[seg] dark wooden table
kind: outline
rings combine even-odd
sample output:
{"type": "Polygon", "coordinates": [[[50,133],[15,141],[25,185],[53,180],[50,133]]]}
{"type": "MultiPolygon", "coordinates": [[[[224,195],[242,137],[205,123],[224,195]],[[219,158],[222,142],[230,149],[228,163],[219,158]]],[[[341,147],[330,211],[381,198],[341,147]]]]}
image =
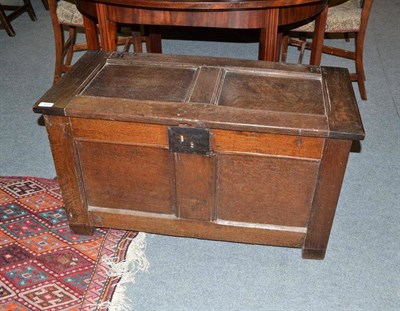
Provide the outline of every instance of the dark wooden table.
{"type": "Polygon", "coordinates": [[[311,53],[310,64],[315,65],[320,65],[324,31],[327,14],[328,0],[240,0],[236,1],[222,0],[210,0],[206,1],[194,0],[77,0],[78,9],[85,14],[85,28],[89,49],[99,49],[96,23],[93,17],[97,17],[102,49],[110,51],[116,50],[115,36],[117,23],[128,24],[157,25],[207,27],[241,29],[261,29],[260,37],[259,60],[279,61],[280,47],[280,35],[278,27],[296,23],[316,16],[316,25],[311,53]]]}

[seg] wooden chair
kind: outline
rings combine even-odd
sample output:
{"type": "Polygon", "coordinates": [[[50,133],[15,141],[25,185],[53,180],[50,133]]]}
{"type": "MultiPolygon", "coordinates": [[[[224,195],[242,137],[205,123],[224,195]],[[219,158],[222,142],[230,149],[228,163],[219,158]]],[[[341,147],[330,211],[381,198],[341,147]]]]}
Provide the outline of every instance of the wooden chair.
{"type": "MultiPolygon", "coordinates": [[[[355,60],[355,73],[351,73],[351,81],[357,81],[361,97],[365,101],[367,98],[365,84],[365,75],[363,63],[363,50],[366,30],[373,0],[349,0],[345,2],[329,8],[325,32],[325,34],[343,34],[347,40],[350,34],[354,34],[355,46],[355,51],[350,51],[325,45],[323,47],[322,52],[328,54],[348,59],[355,60]]],[[[299,62],[301,62],[304,49],[310,49],[311,43],[304,40],[308,34],[313,32],[314,26],[313,21],[292,31],[283,38],[282,53],[281,61],[285,62],[287,53],[288,45],[300,47],[300,55],[299,62]]]]}
{"type": "Polygon", "coordinates": [[[23,0],[24,4],[22,5],[2,5],[0,2],[0,28],[4,28],[8,35],[11,36],[15,36],[16,34],[11,24],[11,20],[12,21],[23,13],[26,12],[28,13],[32,21],[36,21],[37,20],[36,15],[32,6],[30,0],[23,0]],[[10,11],[13,12],[8,15],[7,16],[6,11],[10,11]]]}
{"type": "MultiPolygon", "coordinates": [[[[74,52],[86,50],[87,46],[86,42],[78,43],[76,42],[77,36],[77,32],[80,28],[83,32],[83,16],[78,10],[73,0],[47,0],[54,30],[56,57],[53,84],[57,82],[61,78],[62,74],[70,71],[72,59],[74,52]],[[68,38],[65,39],[64,35],[68,30],[68,38]]],[[[124,50],[127,51],[132,43],[135,52],[141,52],[141,44],[143,39],[140,32],[136,27],[132,26],[132,36],[120,36],[117,41],[117,45],[124,45],[124,50]]]]}

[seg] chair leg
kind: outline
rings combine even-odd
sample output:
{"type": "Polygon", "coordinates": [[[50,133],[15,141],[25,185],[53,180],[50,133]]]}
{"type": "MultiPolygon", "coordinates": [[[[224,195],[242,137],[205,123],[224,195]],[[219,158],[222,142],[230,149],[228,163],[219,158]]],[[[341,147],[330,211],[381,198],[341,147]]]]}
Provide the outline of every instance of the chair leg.
{"type": "Polygon", "coordinates": [[[281,61],[282,63],[286,63],[287,58],[287,54],[289,42],[289,36],[288,34],[284,34],[282,38],[281,55],[281,61]]]}
{"type": "Polygon", "coordinates": [[[74,51],[74,47],[76,40],[76,27],[71,26],[70,25],[68,30],[69,32],[69,37],[67,40],[66,47],[65,45],[66,51],[65,64],[66,66],[70,66],[71,64],[74,51]]]}
{"type": "Polygon", "coordinates": [[[143,52],[142,43],[142,35],[140,31],[133,30],[132,33],[132,39],[133,51],[136,53],[141,53],[143,52]]]}
{"type": "Polygon", "coordinates": [[[146,45],[146,49],[148,53],[162,53],[162,49],[161,32],[159,27],[157,26],[146,26],[144,30],[145,34],[146,37],[147,35],[146,45]]]}
{"type": "Polygon", "coordinates": [[[161,36],[161,34],[157,33],[150,33],[149,35],[149,39],[146,43],[146,48],[148,49],[147,51],[151,53],[162,53],[161,36]]]}
{"type": "Polygon", "coordinates": [[[365,73],[363,63],[363,43],[359,38],[357,34],[354,35],[356,36],[355,41],[356,45],[355,50],[355,65],[356,69],[357,81],[360,93],[360,95],[363,100],[367,100],[367,97],[365,83],[365,73]]]}
{"type": "Polygon", "coordinates": [[[43,5],[46,10],[49,10],[49,7],[48,0],[41,0],[43,5]]]}
{"type": "Polygon", "coordinates": [[[11,25],[11,21],[12,21],[23,13],[26,12],[28,13],[32,21],[36,21],[37,19],[35,13],[31,4],[30,0],[22,0],[24,1],[24,5],[1,5],[0,3],[0,23],[6,31],[9,36],[15,36],[16,34],[12,26],[11,25]],[[11,11],[11,12],[8,16],[5,12],[5,11],[11,11]]]}
{"type": "Polygon", "coordinates": [[[305,38],[304,41],[301,41],[301,44],[299,48],[300,50],[300,52],[298,60],[298,64],[302,64],[304,56],[305,51],[307,46],[307,42],[305,38]]]}
{"type": "Polygon", "coordinates": [[[30,0],[24,0],[24,4],[26,5],[26,9],[32,21],[36,21],[37,19],[36,15],[32,6],[30,0]]]}
{"type": "Polygon", "coordinates": [[[2,8],[0,3],[0,23],[3,27],[9,36],[15,36],[16,34],[11,24],[8,20],[4,10],[2,8]]]}
{"type": "Polygon", "coordinates": [[[278,32],[277,40],[276,45],[276,55],[278,55],[277,61],[279,61],[280,56],[282,52],[281,49],[282,49],[282,45],[284,34],[281,30],[280,32],[278,32]]]}
{"type": "Polygon", "coordinates": [[[63,30],[61,25],[58,25],[58,27],[54,28],[55,42],[55,69],[54,73],[53,84],[54,84],[60,80],[62,73],[63,62],[64,56],[64,35],[63,30]]]}
{"type": "Polygon", "coordinates": [[[125,53],[130,51],[129,50],[131,44],[130,40],[126,40],[124,44],[123,50],[121,50],[125,53]]]}

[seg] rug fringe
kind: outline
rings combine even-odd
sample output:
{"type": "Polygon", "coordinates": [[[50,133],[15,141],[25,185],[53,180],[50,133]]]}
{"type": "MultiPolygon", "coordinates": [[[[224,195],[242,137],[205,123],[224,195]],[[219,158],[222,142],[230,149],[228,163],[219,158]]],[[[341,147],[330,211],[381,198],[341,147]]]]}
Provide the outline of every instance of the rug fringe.
{"type": "Polygon", "coordinates": [[[106,257],[101,260],[108,266],[107,274],[111,277],[115,277],[120,278],[111,301],[101,303],[96,310],[123,311],[130,311],[131,301],[126,295],[126,288],[125,284],[129,283],[134,284],[136,275],[139,271],[148,272],[149,263],[145,255],[146,245],[146,234],[140,231],[137,236],[132,241],[127,251],[125,260],[120,262],[116,262],[117,258],[106,257]]]}

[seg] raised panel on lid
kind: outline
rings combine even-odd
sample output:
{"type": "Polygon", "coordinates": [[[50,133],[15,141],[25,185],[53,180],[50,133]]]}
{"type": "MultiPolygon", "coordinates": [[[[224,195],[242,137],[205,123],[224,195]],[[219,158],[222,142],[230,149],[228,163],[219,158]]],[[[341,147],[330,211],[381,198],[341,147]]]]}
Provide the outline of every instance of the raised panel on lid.
{"type": "Polygon", "coordinates": [[[89,96],[110,97],[141,100],[145,100],[171,102],[185,102],[190,92],[194,77],[196,72],[196,68],[191,68],[160,66],[130,65],[131,66],[117,65],[107,65],[101,70],[80,95],[89,96]]]}
{"type": "Polygon", "coordinates": [[[249,71],[227,71],[223,83],[219,100],[217,105],[240,108],[269,111],[274,111],[323,115],[325,112],[323,101],[323,89],[320,79],[301,77],[298,75],[284,74],[276,75],[265,72],[253,72],[249,71]]]}

